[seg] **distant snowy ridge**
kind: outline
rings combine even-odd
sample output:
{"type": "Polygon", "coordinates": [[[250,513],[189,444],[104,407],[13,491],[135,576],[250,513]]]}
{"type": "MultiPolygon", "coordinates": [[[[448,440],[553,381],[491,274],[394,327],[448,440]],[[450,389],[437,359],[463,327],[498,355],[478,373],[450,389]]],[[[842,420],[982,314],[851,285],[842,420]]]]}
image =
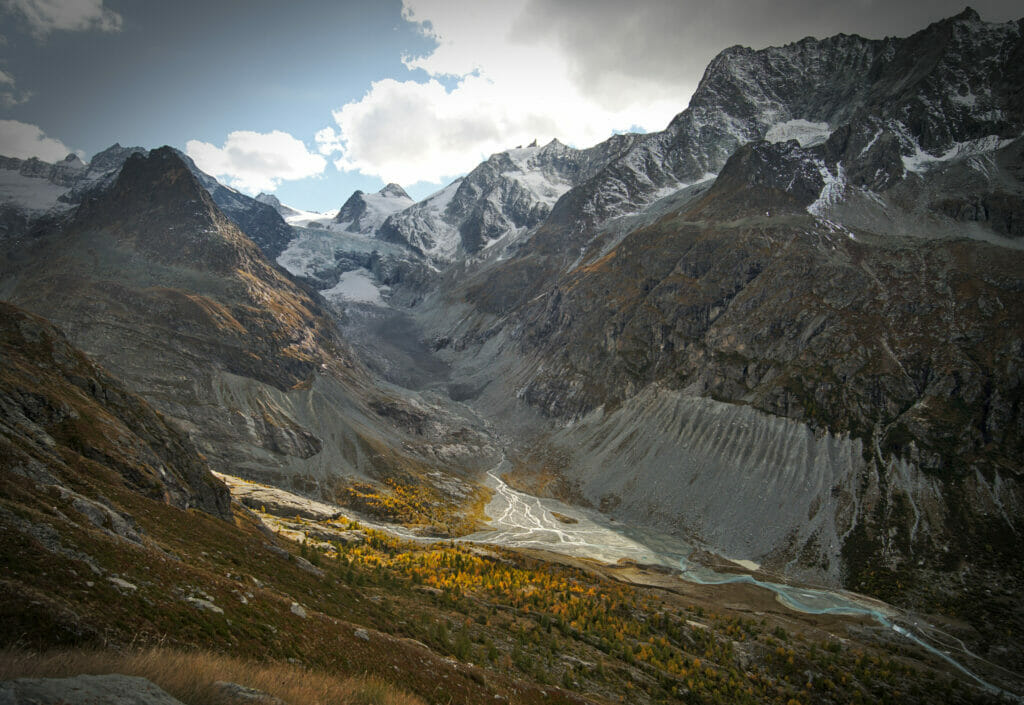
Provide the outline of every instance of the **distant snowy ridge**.
{"type": "Polygon", "coordinates": [[[27,176],[14,169],[0,169],[0,204],[32,214],[39,214],[55,210],[64,210],[72,207],[72,204],[58,200],[70,189],[51,182],[46,178],[27,176]]]}
{"type": "Polygon", "coordinates": [[[133,152],[144,151],[139,148],[122,148],[118,143],[94,156],[92,163],[86,164],[75,154],[70,154],[63,160],[53,164],[34,158],[22,159],[0,156],[0,205],[20,211],[33,218],[49,212],[58,212],[70,209],[80,201],[84,193],[113,179],[123,163],[133,152]]]}
{"type": "Polygon", "coordinates": [[[388,218],[378,231],[378,237],[393,242],[405,244],[423,256],[430,266],[439,269],[460,258],[472,258],[500,240],[503,246],[510,246],[545,220],[562,197],[598,172],[609,160],[636,139],[636,135],[620,135],[593,148],[582,150],[569,147],[554,139],[541,147],[535,143],[493,154],[469,173],[426,199],[388,218]]]}

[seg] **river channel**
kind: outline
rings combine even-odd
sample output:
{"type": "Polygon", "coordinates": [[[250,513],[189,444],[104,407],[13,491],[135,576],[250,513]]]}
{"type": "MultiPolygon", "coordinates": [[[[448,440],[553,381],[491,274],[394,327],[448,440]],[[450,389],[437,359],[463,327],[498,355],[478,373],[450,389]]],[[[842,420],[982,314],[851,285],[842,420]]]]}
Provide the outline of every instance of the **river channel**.
{"type": "Polygon", "coordinates": [[[658,565],[676,570],[680,580],[703,585],[718,585],[730,583],[748,583],[773,592],[780,603],[793,610],[810,614],[833,614],[870,617],[881,626],[916,644],[971,678],[987,691],[1006,696],[1018,702],[1024,702],[1022,698],[989,683],[963,664],[958,658],[972,657],[981,661],[954,638],[913,616],[874,600],[846,592],[760,580],[752,575],[719,572],[691,560],[694,548],[681,539],[621,525],[596,512],[568,505],[553,499],[535,497],[515,490],[491,471],[487,481],[494,493],[485,513],[490,517],[489,529],[464,537],[463,541],[494,544],[510,547],[540,549],[569,556],[589,558],[607,563],[627,559],[643,564],[658,565]]]}

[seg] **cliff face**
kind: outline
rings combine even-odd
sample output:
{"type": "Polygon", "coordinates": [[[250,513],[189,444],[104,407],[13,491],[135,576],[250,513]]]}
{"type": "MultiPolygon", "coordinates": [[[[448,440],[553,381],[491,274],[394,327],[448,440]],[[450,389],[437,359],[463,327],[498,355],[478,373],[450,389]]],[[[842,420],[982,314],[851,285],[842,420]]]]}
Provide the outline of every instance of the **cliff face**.
{"type": "MultiPolygon", "coordinates": [[[[843,464],[842,473],[884,475],[896,464],[912,468],[910,487],[897,478],[899,493],[914,497],[921,483],[942,509],[908,546],[905,557],[930,563],[938,546],[960,545],[960,556],[971,554],[981,526],[1002,525],[1011,538],[1019,528],[1020,470],[1024,462],[1021,360],[1024,342],[1020,296],[1024,253],[974,241],[868,244],[800,215],[742,219],[732,225],[695,222],[716,195],[713,191],[691,209],[632,234],[601,259],[578,268],[519,311],[523,347],[542,361],[517,389],[521,399],[557,418],[585,420],[596,409],[628,416],[640,391],[654,385],[800,422],[809,432],[847,438],[859,445],[851,464],[843,464]],[[972,516],[955,531],[949,531],[946,516],[963,511],[972,516]]],[[[727,445],[753,443],[752,457],[773,457],[771,434],[755,440],[738,431],[721,437],[714,464],[744,470],[730,492],[718,471],[693,484],[685,453],[631,468],[620,451],[615,468],[633,479],[633,497],[651,497],[649,481],[636,468],[648,468],[665,482],[677,482],[692,499],[714,490],[739,509],[763,501],[762,484],[777,470],[736,460],[727,445]],[[665,467],[675,467],[678,477],[665,476],[665,467]]],[[[720,540],[730,534],[725,514],[716,517],[672,504],[658,493],[659,516],[691,523],[720,540]]],[[[778,458],[780,464],[831,477],[838,467],[809,451],[801,460],[778,458]]],[[[909,513],[879,522],[879,541],[885,526],[904,525],[909,533],[920,518],[909,513]]],[[[694,435],[647,440],[653,445],[699,443],[700,434],[694,435]]],[[[590,478],[596,463],[585,449],[574,468],[590,478]]],[[[810,485],[823,499],[846,480],[810,485]]],[[[646,443],[634,439],[631,451],[646,456],[646,443]]],[[[834,518],[842,533],[855,520],[834,518]]],[[[791,528],[806,527],[806,518],[797,515],[791,528]]],[[[790,540],[780,535],[774,549],[790,540]]],[[[841,546],[833,541],[833,562],[841,546]]],[[[774,548],[761,544],[761,556],[774,548]]]]}
{"type": "Polygon", "coordinates": [[[733,401],[867,440],[875,437],[886,454],[905,456],[933,472],[1020,467],[1021,460],[1020,371],[1017,363],[1022,343],[1019,292],[1024,262],[1022,251],[975,241],[902,241],[861,234],[799,212],[786,214],[782,202],[801,203],[799,173],[791,179],[792,189],[775,197],[773,217],[759,215],[766,202],[746,207],[760,189],[735,183],[728,165],[714,187],[691,206],[633,233],[602,257],[565,273],[556,286],[517,311],[525,345],[553,363],[522,389],[524,397],[556,416],[577,415],[627,397],[649,382],[660,381],[718,399],[733,401]],[[577,377],[591,380],[577,391],[566,390],[577,377]]]}
{"type": "MultiPolygon", "coordinates": [[[[787,157],[780,152],[758,160],[762,167],[734,162],[732,177],[763,186],[765,162],[779,175],[773,186],[778,203],[763,197],[765,209],[786,204],[792,196],[804,201],[812,188],[818,195],[799,207],[810,206],[815,215],[850,225],[832,210],[867,194],[879,204],[980,222],[1002,234],[1010,233],[1013,209],[1021,207],[1019,173],[988,169],[987,162],[1002,154],[1024,132],[1024,114],[1017,86],[1022,79],[1019,57],[1024,50],[1020,23],[989,24],[969,10],[904,39],[869,40],[847,34],[758,50],[732,46],[713,59],[689,104],[663,132],[613,139],[587,152],[602,156],[551,208],[551,212],[507,262],[489,274],[500,279],[527,270],[531,279],[543,280],[581,260],[580,247],[594,252],[602,235],[620,230],[619,222],[685,187],[715,179],[740,147],[763,141],[776,145],[794,141],[787,157]],[[948,184],[921,204],[921,189],[928,190],[953,163],[973,157],[977,162],[958,178],[969,183],[948,184]],[[780,162],[801,161],[804,174],[793,184],[781,178],[793,175],[780,162]]],[[[499,313],[533,295],[528,286],[517,299],[505,299],[497,309],[485,290],[472,292],[470,298],[499,313]]],[[[927,236],[933,223],[916,223],[917,237],[927,236]]],[[[871,230],[894,227],[874,219],[871,230]]]]}

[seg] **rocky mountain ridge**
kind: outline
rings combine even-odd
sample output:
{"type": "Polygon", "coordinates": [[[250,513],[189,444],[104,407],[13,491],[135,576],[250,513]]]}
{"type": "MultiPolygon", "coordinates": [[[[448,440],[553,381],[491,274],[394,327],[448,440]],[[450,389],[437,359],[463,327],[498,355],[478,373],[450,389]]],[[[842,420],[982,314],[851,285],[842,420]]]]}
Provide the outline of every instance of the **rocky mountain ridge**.
{"type": "MultiPolygon", "coordinates": [[[[114,145],[96,154],[87,165],[76,155],[70,155],[61,162],[52,165],[35,158],[24,160],[0,156],[0,237],[14,238],[26,234],[35,220],[58,218],[71,212],[91,194],[100,192],[112,186],[125,162],[133,155],[148,153],[144,148],[114,145]]],[[[224,186],[212,177],[198,169],[192,160],[179,151],[178,155],[208,191],[222,212],[273,259],[278,256],[294,237],[294,233],[272,206],[224,186]]]]}
{"type": "MultiPolygon", "coordinates": [[[[849,34],[756,51],[743,47],[728,48],[712,61],[689,105],[663,132],[644,135],[618,135],[590,149],[577,150],[555,142],[539,148],[536,144],[495,154],[466,176],[381,222],[357,228],[362,234],[408,249],[408,254],[387,256],[376,266],[348,254],[339,255],[339,272],[357,266],[369,269],[382,284],[426,283],[453,265],[480,259],[500,259],[513,255],[527,239],[532,251],[572,253],[562,266],[569,266],[594,233],[619,217],[637,212],[673,193],[714,178],[737,148],[752,141],[784,142],[795,137],[802,148],[818,149],[811,157],[826,189],[815,209],[851,198],[861,191],[878,194],[931,166],[973,155],[985,158],[1020,135],[1020,110],[1013,101],[1013,75],[1020,30],[1018,23],[987,24],[971,9],[904,39],[869,40],[849,34]]],[[[956,217],[1005,223],[1015,197],[1012,192],[950,200],[944,207],[956,217]]],[[[320,280],[333,284],[336,273],[320,280]]]]}
{"type": "Polygon", "coordinates": [[[636,135],[623,135],[586,150],[573,149],[555,140],[543,146],[532,145],[494,154],[468,174],[416,205],[389,218],[376,233],[378,238],[407,245],[425,256],[431,263],[443,265],[461,257],[471,257],[490,244],[510,234],[522,233],[542,222],[562,195],[592,174],[636,139],[636,135]]]}
{"type": "MultiPolygon", "coordinates": [[[[970,10],[937,24],[907,40],[872,41],[843,36],[827,40],[804,40],[796,45],[757,52],[734,47],[713,60],[689,108],[657,139],[704,150],[701,163],[673,177],[692,176],[715,161],[718,150],[730,157],[716,166],[717,180],[695,190],[680,190],[675,203],[667,203],[660,217],[689,211],[687,218],[728,223],[739,218],[764,218],[764,227],[772,227],[771,217],[811,215],[805,226],[828,235],[838,232],[873,243],[899,233],[894,225],[928,185],[945,180],[955,197],[933,203],[927,216],[940,234],[957,228],[945,213],[988,215],[984,207],[972,209],[969,203],[999,203],[1011,211],[1022,193],[1013,165],[1024,129],[1024,115],[1013,109],[1011,93],[991,94],[978,114],[955,106],[945,118],[931,117],[928,128],[930,150],[946,150],[925,168],[916,160],[920,146],[877,131],[873,144],[851,143],[851,136],[883,110],[908,115],[943,78],[949,91],[948,76],[971,67],[970,81],[1000,85],[1006,72],[1014,71],[1013,54],[1022,42],[1017,24],[987,26],[970,10]],[[845,112],[853,121],[813,140],[772,142],[758,139],[783,124],[839,119],[845,112]],[[907,73],[904,66],[922,43],[937,44],[934,35],[949,42],[916,72],[924,77],[909,83],[902,98],[893,94],[890,75],[907,73]],[[691,133],[714,122],[717,137],[681,140],[679,131],[691,133]],[[899,168],[876,157],[880,142],[895,147],[899,168]],[[890,212],[888,227],[866,227],[873,210],[890,212]],[[880,181],[876,192],[856,179],[873,168],[880,181]],[[722,145],[724,126],[731,126],[730,139],[747,139],[746,146],[722,145]],[[824,65],[854,81],[845,85],[836,76],[819,73],[824,65]],[[810,85],[779,84],[784,76],[798,76],[810,85]],[[974,41],[980,36],[991,40],[987,49],[980,49],[974,41]],[[858,235],[845,226],[846,221],[866,231],[858,235]],[[974,61],[976,53],[991,54],[987,62],[974,61]],[[770,124],[765,115],[789,118],[770,124]],[[742,95],[742,110],[729,99],[742,95]],[[789,91],[789,103],[782,102],[783,86],[789,91]],[[813,88],[827,85],[825,98],[813,88]],[[982,132],[992,135],[992,139],[971,137],[982,132]],[[999,118],[985,123],[982,117],[995,115],[999,118]],[[968,202],[957,207],[956,196],[968,202]],[[738,85],[750,88],[741,94],[738,85]]],[[[618,166],[611,165],[590,182],[561,198],[550,216],[512,258],[493,267],[481,267],[481,285],[472,284],[474,273],[462,277],[455,291],[489,314],[505,315],[536,295],[537,284],[562,277],[571,278],[602,264],[629,233],[629,226],[601,228],[599,215],[610,211],[595,207],[595,186],[615,177],[618,166]],[[514,285],[533,278],[532,286],[514,285]]],[[[993,205],[992,229],[997,236],[1011,233],[1010,219],[993,205]]],[[[634,163],[655,137],[649,137],[631,148],[630,158],[634,163]]],[[[655,186],[665,181],[651,170],[646,180],[655,186]]],[[[677,153],[652,163],[681,163],[677,153]]],[[[915,239],[929,236],[924,222],[915,239]]]]}
{"type": "MultiPolygon", "coordinates": [[[[417,313],[475,407],[486,409],[499,427],[535,432],[521,460],[520,482],[603,508],[621,519],[672,527],[731,554],[912,605],[993,591],[1010,595],[1024,576],[1009,565],[1020,550],[1024,421],[1020,406],[1024,263],[1015,223],[1024,209],[1021,155],[1024,120],[1019,97],[1022,23],[987,24],[970,9],[905,39],[868,40],[846,35],[757,51],[734,46],[712,61],[689,107],[662,133],[634,138],[625,151],[558,199],[545,219],[522,237],[507,258],[453,265],[417,313]],[[727,419],[729,432],[701,419],[727,419]]],[[[970,599],[977,622],[993,630],[1008,615],[990,601],[970,599]]]]}

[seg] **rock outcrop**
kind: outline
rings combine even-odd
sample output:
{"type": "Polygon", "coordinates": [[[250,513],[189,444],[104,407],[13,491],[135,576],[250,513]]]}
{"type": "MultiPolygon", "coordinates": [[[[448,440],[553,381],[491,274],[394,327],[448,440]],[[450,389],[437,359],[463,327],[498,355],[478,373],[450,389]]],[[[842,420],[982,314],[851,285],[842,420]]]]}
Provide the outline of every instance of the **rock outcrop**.
{"type": "Polygon", "coordinates": [[[114,674],[104,675],[83,675],[66,678],[23,678],[0,683],[0,703],[7,705],[92,705],[99,702],[108,705],[182,705],[182,703],[145,678],[114,674]]]}

